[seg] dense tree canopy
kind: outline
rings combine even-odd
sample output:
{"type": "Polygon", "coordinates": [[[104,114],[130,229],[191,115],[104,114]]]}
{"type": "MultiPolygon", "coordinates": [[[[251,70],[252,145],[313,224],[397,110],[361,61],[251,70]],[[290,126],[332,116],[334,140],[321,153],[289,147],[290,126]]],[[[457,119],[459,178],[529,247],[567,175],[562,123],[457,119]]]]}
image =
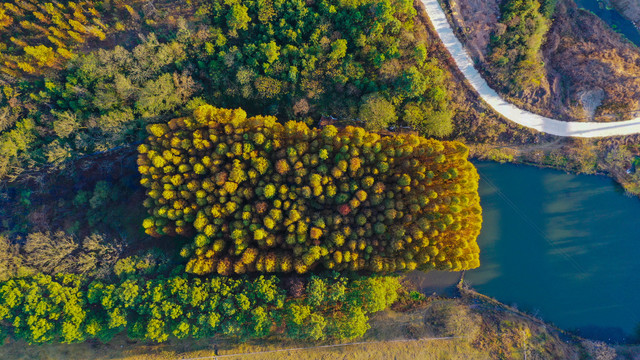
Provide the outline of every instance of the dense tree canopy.
{"type": "Polygon", "coordinates": [[[18,45],[0,50],[0,55],[7,57],[0,79],[0,177],[40,164],[59,164],[76,155],[97,152],[140,140],[146,124],[167,120],[206,101],[225,107],[243,107],[252,114],[270,113],[283,119],[316,120],[327,113],[346,121],[367,117],[369,129],[382,129],[396,122],[407,123],[432,136],[447,136],[451,131],[451,120],[444,74],[436,60],[430,57],[425,42],[414,34],[415,8],[410,0],[375,0],[355,1],[325,0],[310,2],[298,0],[272,1],[231,1],[195,0],[175,11],[191,15],[188,20],[174,18],[170,28],[154,27],[153,15],[146,22],[147,30],[132,39],[125,31],[124,24],[132,25],[142,13],[150,13],[140,3],[116,1],[98,5],[87,1],[54,5],[32,1],[16,1],[17,10],[13,11],[13,2],[4,3],[4,18],[28,19],[12,22],[3,28],[0,14],[0,40],[12,43],[7,37],[18,35],[18,45]],[[114,40],[119,46],[80,52],[71,45],[81,40],[86,50],[114,40]],[[17,62],[33,73],[25,80],[17,62]],[[75,53],[64,58],[62,45],[75,53]],[[24,28],[30,21],[43,29],[24,28]],[[66,26],[65,30],[58,34],[57,29],[66,26]],[[60,44],[50,42],[65,38],[60,44]]]}
{"type": "Polygon", "coordinates": [[[362,336],[368,328],[368,315],[384,309],[397,300],[398,280],[392,277],[374,277],[350,280],[336,275],[310,278],[296,296],[287,295],[287,288],[275,277],[259,277],[253,280],[218,277],[203,279],[181,276],[148,280],[140,277],[124,277],[115,282],[94,281],[89,283],[82,276],[66,274],[53,277],[40,274],[31,277],[12,279],[0,283],[0,334],[34,343],[57,341],[67,343],[80,342],[89,339],[110,340],[114,335],[126,331],[130,338],[161,342],[171,339],[212,337],[217,334],[242,338],[260,338],[283,332],[291,338],[317,340],[326,338],[349,339],[362,336]]]}
{"type": "MultiPolygon", "coordinates": [[[[412,1],[404,0],[381,1],[377,0],[356,1],[324,0],[310,3],[300,0],[283,1],[213,1],[206,8],[216,37],[206,43],[209,74],[214,80],[216,95],[222,98],[242,99],[253,98],[262,107],[275,104],[287,112],[287,104],[303,99],[341,114],[349,114],[351,106],[357,109],[363,95],[381,93],[391,106],[401,108],[410,100],[429,103],[432,109],[443,110],[447,105],[430,99],[426,91],[442,87],[441,73],[432,61],[426,61],[424,45],[421,54],[416,55],[414,41],[407,34],[413,30],[415,13],[412,1]],[[335,94],[341,94],[340,105],[335,102],[335,94]]],[[[229,105],[247,105],[244,100],[229,105]]]]}
{"type": "Polygon", "coordinates": [[[400,286],[396,277],[361,274],[416,269],[466,269],[478,266],[478,249],[475,239],[481,226],[476,174],[462,143],[432,141],[413,135],[386,137],[367,131],[409,125],[430,136],[447,137],[452,129],[445,74],[430,56],[423,29],[414,28],[416,11],[411,0],[256,0],[128,1],[7,0],[0,3],[0,180],[46,164],[55,165],[46,171],[33,171],[1,191],[0,206],[0,341],[5,335],[31,343],[107,340],[124,331],[132,339],[156,341],[221,335],[242,339],[277,335],[308,340],[357,338],[367,332],[369,315],[387,308],[397,299],[400,286]],[[339,118],[338,123],[359,123],[361,127],[308,127],[324,115],[339,118]],[[140,144],[151,133],[139,150],[140,188],[131,147],[116,156],[106,150],[140,144]],[[148,235],[184,235],[154,239],[141,233],[140,204],[144,196],[150,215],[142,224],[148,235]],[[214,108],[206,103],[228,108],[243,106],[251,114],[271,114],[247,118],[245,111],[214,108]],[[279,276],[239,275],[249,272],[284,273],[279,276]],[[66,167],[69,177],[52,175],[66,167]],[[345,272],[325,274],[323,268],[345,272]]]}
{"type": "Polygon", "coordinates": [[[272,116],[247,118],[244,111],[201,106],[189,117],[149,126],[148,144],[140,145],[139,169],[148,195],[145,205],[149,207],[151,216],[143,224],[149,235],[190,235],[197,231],[193,243],[183,249],[183,255],[191,258],[187,270],[199,274],[215,272],[225,275],[250,271],[303,273],[319,264],[331,269],[367,270],[377,272],[420,269],[469,269],[479,266],[476,238],[480,230],[481,212],[477,191],[478,177],[474,167],[466,159],[468,151],[461,143],[435,141],[412,135],[385,137],[355,127],[311,129],[303,123],[291,121],[282,126],[272,116]]]}

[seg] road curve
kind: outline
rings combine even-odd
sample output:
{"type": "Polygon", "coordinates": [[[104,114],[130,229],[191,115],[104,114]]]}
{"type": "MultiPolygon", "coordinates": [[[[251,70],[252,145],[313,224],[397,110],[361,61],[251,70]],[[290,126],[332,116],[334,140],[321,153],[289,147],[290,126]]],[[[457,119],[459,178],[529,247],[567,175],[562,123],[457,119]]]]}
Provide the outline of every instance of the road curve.
{"type": "Polygon", "coordinates": [[[640,118],[625,121],[605,123],[593,122],[566,122],[545,117],[519,108],[501,98],[487,83],[474,66],[471,58],[456,36],[443,11],[437,0],[421,0],[425,7],[428,16],[441,40],[455,61],[459,69],[485,102],[505,118],[520,125],[545,133],[559,136],[589,138],[626,135],[636,134],[640,133],[640,118]]]}

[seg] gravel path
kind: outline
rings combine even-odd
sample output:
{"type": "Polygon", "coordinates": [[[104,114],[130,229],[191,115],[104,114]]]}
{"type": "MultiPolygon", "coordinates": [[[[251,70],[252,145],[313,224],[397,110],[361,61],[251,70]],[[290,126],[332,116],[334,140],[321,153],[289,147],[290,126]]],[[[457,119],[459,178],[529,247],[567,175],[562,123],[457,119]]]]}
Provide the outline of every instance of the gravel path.
{"type": "Polygon", "coordinates": [[[426,12],[443,43],[452,56],[460,70],[472,86],[486,103],[505,118],[523,126],[546,133],[559,136],[590,138],[636,134],[640,133],[640,118],[625,121],[605,123],[593,122],[566,122],[545,117],[519,108],[501,98],[487,83],[475,68],[471,58],[455,35],[451,26],[448,21],[444,12],[437,0],[421,0],[425,7],[426,12]]]}

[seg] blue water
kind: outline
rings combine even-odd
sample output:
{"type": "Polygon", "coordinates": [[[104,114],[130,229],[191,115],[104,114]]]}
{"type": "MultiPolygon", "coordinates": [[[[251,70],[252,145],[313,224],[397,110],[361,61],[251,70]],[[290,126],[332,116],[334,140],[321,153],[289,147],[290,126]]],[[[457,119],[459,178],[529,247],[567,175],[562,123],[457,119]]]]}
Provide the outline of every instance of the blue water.
{"type": "Polygon", "coordinates": [[[623,341],[633,333],[640,319],[640,200],[625,195],[611,179],[602,176],[574,175],[558,171],[525,166],[479,162],[481,204],[483,208],[483,228],[478,240],[481,251],[481,267],[466,273],[465,279],[479,292],[538,315],[564,329],[575,330],[587,337],[606,340],[623,341]]]}
{"type": "Polygon", "coordinates": [[[607,9],[604,2],[601,0],[575,0],[578,6],[595,14],[616,31],[620,33],[637,46],[640,46],[640,33],[633,23],[625,18],[613,8],[607,9]]]}

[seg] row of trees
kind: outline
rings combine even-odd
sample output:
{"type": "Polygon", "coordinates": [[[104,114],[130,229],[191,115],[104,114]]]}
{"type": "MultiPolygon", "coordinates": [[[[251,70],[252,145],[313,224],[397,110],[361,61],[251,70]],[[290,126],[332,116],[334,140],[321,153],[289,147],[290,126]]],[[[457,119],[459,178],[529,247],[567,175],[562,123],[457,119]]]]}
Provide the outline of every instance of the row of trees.
{"type": "Polygon", "coordinates": [[[468,150],[461,143],[430,140],[412,135],[384,137],[354,126],[339,130],[333,126],[313,130],[303,123],[291,121],[282,126],[274,117],[246,117],[245,111],[220,109],[208,105],[197,108],[192,117],[174,119],[167,124],[150,125],[148,143],[139,146],[139,169],[148,197],[145,201],[151,215],[143,224],[148,234],[155,236],[196,233],[193,243],[183,249],[183,256],[191,258],[186,270],[198,274],[217,272],[223,275],[250,272],[306,272],[320,263],[330,269],[370,270],[376,272],[421,269],[469,269],[479,266],[476,238],[480,231],[481,213],[477,191],[478,174],[467,160],[468,150]]]}
{"type": "Polygon", "coordinates": [[[368,315],[386,308],[396,300],[399,284],[396,278],[380,277],[352,280],[336,276],[311,278],[305,283],[298,282],[289,287],[289,296],[286,287],[276,278],[236,279],[217,277],[207,279],[191,278],[184,276],[154,279],[130,278],[113,283],[95,281],[89,283],[80,276],[71,274],[52,276],[40,274],[30,277],[9,280],[0,283],[0,334],[33,343],[57,341],[67,343],[96,339],[107,342],[116,334],[126,331],[130,338],[162,342],[172,338],[180,339],[209,337],[218,334],[243,338],[261,338],[276,334],[283,334],[291,338],[317,340],[326,338],[347,339],[362,336],[368,328],[368,315]]]}

